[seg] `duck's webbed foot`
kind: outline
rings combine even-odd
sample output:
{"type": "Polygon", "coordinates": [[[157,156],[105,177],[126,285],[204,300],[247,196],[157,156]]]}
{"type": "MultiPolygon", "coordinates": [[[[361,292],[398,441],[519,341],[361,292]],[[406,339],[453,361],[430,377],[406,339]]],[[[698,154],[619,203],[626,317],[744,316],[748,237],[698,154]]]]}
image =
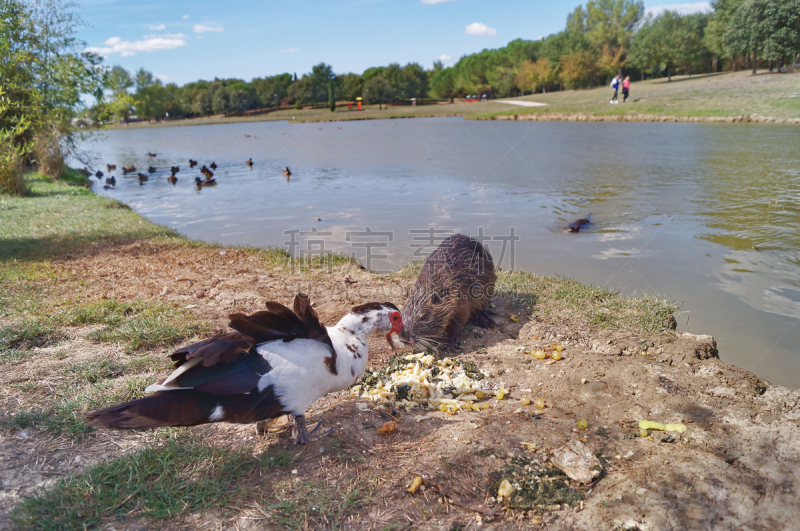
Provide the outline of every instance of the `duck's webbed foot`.
{"type": "Polygon", "coordinates": [[[316,441],[328,435],[334,431],[333,427],[318,433],[322,426],[321,421],[317,422],[316,424],[310,432],[307,429],[304,415],[297,415],[295,418],[296,428],[294,429],[292,434],[295,439],[294,444],[308,444],[309,442],[316,441]]]}

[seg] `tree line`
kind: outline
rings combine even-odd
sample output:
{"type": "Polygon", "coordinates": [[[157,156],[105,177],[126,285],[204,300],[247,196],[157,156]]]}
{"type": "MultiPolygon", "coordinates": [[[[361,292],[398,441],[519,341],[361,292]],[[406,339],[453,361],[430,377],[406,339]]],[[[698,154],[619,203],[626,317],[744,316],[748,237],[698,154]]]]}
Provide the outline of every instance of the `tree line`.
{"type": "Polygon", "coordinates": [[[496,98],[567,89],[585,88],[604,84],[621,71],[635,78],[670,77],[678,73],[691,74],[762,67],[782,69],[783,65],[797,62],[800,45],[800,0],[713,0],[711,13],[683,15],[668,10],[656,16],[646,16],[642,1],[634,0],[590,0],[569,14],[564,30],[537,41],[517,39],[502,47],[464,56],[453,66],[445,67],[441,61],[435,61],[429,70],[416,63],[369,68],[361,73],[335,74],[331,66],[322,62],[300,77],[287,73],[265,78],[198,81],[181,86],[164,84],[143,69],[131,74],[115,65],[106,76],[107,95],[92,111],[95,119],[124,119],[131,111],[142,117],[191,117],[218,114],[236,114],[284,106],[328,106],[335,111],[337,101],[352,102],[358,97],[371,104],[447,99],[475,95],[496,98]]]}

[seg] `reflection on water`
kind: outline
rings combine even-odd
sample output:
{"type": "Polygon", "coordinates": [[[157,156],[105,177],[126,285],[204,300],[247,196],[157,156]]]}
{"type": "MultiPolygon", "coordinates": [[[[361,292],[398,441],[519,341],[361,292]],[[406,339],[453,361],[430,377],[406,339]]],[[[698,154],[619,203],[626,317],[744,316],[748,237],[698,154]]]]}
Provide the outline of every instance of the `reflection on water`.
{"type": "Polygon", "coordinates": [[[325,249],[351,252],[375,270],[390,270],[429,251],[421,248],[430,227],[483,235],[500,266],[575,278],[631,293],[654,292],[684,302],[680,328],[716,336],[723,358],[775,382],[800,387],[800,256],[800,171],[796,164],[796,127],[693,124],[641,124],[468,121],[450,118],[320,124],[254,123],[107,132],[107,140],[90,145],[99,163],[134,164],[141,169],[152,163],[144,154],[155,151],[158,170],[143,186],[132,176],[117,175],[118,189],[102,193],[124,200],[139,212],[190,237],[230,244],[290,246],[297,252],[325,249]],[[199,190],[191,182],[200,172],[188,168],[189,157],[206,164],[216,160],[218,186],[199,190]],[[565,234],[562,227],[591,213],[593,225],[577,234],[565,234]],[[176,185],[166,182],[170,165],[181,166],[176,185]],[[280,174],[287,165],[293,172],[288,180],[280,174]],[[511,230],[521,239],[509,247],[511,230]],[[253,169],[243,163],[252,156],[253,169]]]}

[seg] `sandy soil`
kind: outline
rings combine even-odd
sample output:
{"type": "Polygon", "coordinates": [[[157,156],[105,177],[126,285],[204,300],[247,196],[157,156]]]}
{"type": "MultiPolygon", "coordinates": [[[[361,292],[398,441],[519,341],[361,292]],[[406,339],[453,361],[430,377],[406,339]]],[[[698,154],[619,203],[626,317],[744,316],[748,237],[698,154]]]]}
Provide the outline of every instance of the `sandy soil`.
{"type": "MultiPolygon", "coordinates": [[[[567,314],[545,321],[536,310],[495,297],[498,325],[492,330],[468,328],[461,336],[463,358],[474,359],[488,377],[483,384],[511,389],[511,394],[480,413],[427,412],[434,419],[415,423],[419,410],[396,412],[399,429],[387,437],[376,432],[386,417],[376,410],[359,411],[360,401],[345,391],[320,399],[307,415],[337,429],[333,434],[307,447],[291,467],[261,486],[266,497],[278,479],[346,486],[357,478],[369,478],[375,493],[340,524],[349,529],[614,529],[779,529],[792,527],[800,497],[800,392],[768,384],[749,373],[720,361],[713,338],[680,333],[646,337],[596,327],[567,314]],[[589,485],[569,484],[586,496],[575,508],[558,504],[531,510],[515,509],[497,499],[497,470],[522,461],[531,469],[549,464],[553,450],[576,438],[605,459],[604,475],[589,485]],[[663,432],[632,438],[640,419],[686,424],[687,430],[672,443],[662,442],[663,432]],[[524,350],[555,342],[564,345],[563,358],[555,364],[533,359],[524,350]],[[418,474],[428,487],[413,496],[405,491],[418,474]],[[519,401],[525,395],[545,399],[543,411],[519,401]],[[580,418],[589,420],[586,431],[575,427],[580,418]],[[522,318],[516,323],[507,318],[512,312],[522,318]]],[[[88,251],[59,260],[56,266],[83,274],[91,297],[173,300],[224,328],[228,312],[257,310],[267,299],[288,303],[298,290],[310,294],[324,323],[335,321],[353,305],[375,300],[402,302],[413,280],[396,275],[380,276],[355,268],[294,274],[281,269],[266,269],[254,254],[237,249],[160,247],[150,242],[88,251]]],[[[0,529],[7,529],[9,512],[16,502],[55,480],[152,443],[152,434],[101,431],[79,440],[29,429],[0,431],[0,529]]],[[[46,387],[59,379],[64,364],[78,360],[128,356],[121,351],[85,340],[87,329],[74,329],[71,339],[54,347],[42,347],[36,356],[6,365],[0,377],[0,394],[4,397],[0,418],[47,401],[46,387]],[[32,385],[25,391],[17,385],[24,380],[32,385]]],[[[289,431],[260,437],[251,426],[211,425],[192,429],[211,443],[262,451],[270,447],[291,448],[289,431]]],[[[262,509],[251,504],[168,522],[165,528],[269,528],[262,509]]],[[[370,368],[379,368],[392,352],[378,337],[371,343],[370,368]]],[[[308,519],[309,528],[328,528],[308,519]]]]}

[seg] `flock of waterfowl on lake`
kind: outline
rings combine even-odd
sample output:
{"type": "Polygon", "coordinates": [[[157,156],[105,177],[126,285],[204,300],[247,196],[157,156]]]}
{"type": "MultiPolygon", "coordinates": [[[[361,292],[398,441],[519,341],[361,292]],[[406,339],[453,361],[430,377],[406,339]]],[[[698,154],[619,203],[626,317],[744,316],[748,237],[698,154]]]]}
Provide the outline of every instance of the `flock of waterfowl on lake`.
{"type": "MultiPolygon", "coordinates": [[[[216,185],[217,181],[212,170],[216,170],[218,166],[213,160],[208,166],[202,165],[199,169],[201,176],[194,176],[194,183],[198,189],[216,185]]],[[[137,168],[132,164],[122,168],[123,175],[135,173],[140,185],[149,181],[149,174],[157,173],[158,169],[152,165],[147,168],[147,173],[137,172],[137,168]]],[[[577,220],[562,228],[567,232],[576,233],[592,226],[591,213],[584,218],[577,220]]],[[[180,166],[170,166],[170,175],[166,180],[175,186],[178,181],[177,175],[180,171],[180,166]]],[[[113,190],[116,184],[116,179],[113,175],[105,179],[104,189],[113,190]]],[[[281,172],[288,182],[292,174],[288,166],[281,172]]],[[[199,164],[196,160],[188,159],[190,171],[199,164]]],[[[252,169],[254,164],[251,157],[243,163],[252,169]]],[[[118,167],[114,164],[106,164],[109,173],[118,167]]],[[[105,175],[99,170],[94,175],[99,181],[105,175]]],[[[157,157],[157,154],[148,152],[147,157],[152,158],[157,157]]]]}
{"type": "MultiPolygon", "coordinates": [[[[217,185],[217,181],[212,170],[217,170],[217,165],[213,160],[208,166],[202,165],[199,169],[201,176],[195,176],[193,183],[200,189],[204,187],[217,185]]],[[[135,173],[140,185],[150,180],[150,174],[154,174],[158,172],[158,168],[151,165],[147,167],[147,173],[139,172],[134,164],[122,167],[122,172],[124,176],[135,173]]],[[[177,174],[181,171],[179,166],[170,166],[170,174],[166,181],[174,185],[177,184],[178,180],[177,174]]],[[[109,190],[113,190],[117,183],[116,177],[113,174],[105,179],[104,189],[109,190]]],[[[288,166],[281,173],[288,181],[292,173],[288,166]]],[[[116,164],[106,164],[108,174],[117,169],[116,164]]],[[[188,159],[188,162],[190,170],[199,164],[196,160],[188,159]]],[[[104,173],[98,169],[94,175],[99,180],[104,177],[104,173]]],[[[254,165],[252,158],[250,158],[243,163],[252,169],[254,165]]],[[[157,153],[152,153],[148,152],[147,156],[151,158],[157,157],[157,153]]]]}

